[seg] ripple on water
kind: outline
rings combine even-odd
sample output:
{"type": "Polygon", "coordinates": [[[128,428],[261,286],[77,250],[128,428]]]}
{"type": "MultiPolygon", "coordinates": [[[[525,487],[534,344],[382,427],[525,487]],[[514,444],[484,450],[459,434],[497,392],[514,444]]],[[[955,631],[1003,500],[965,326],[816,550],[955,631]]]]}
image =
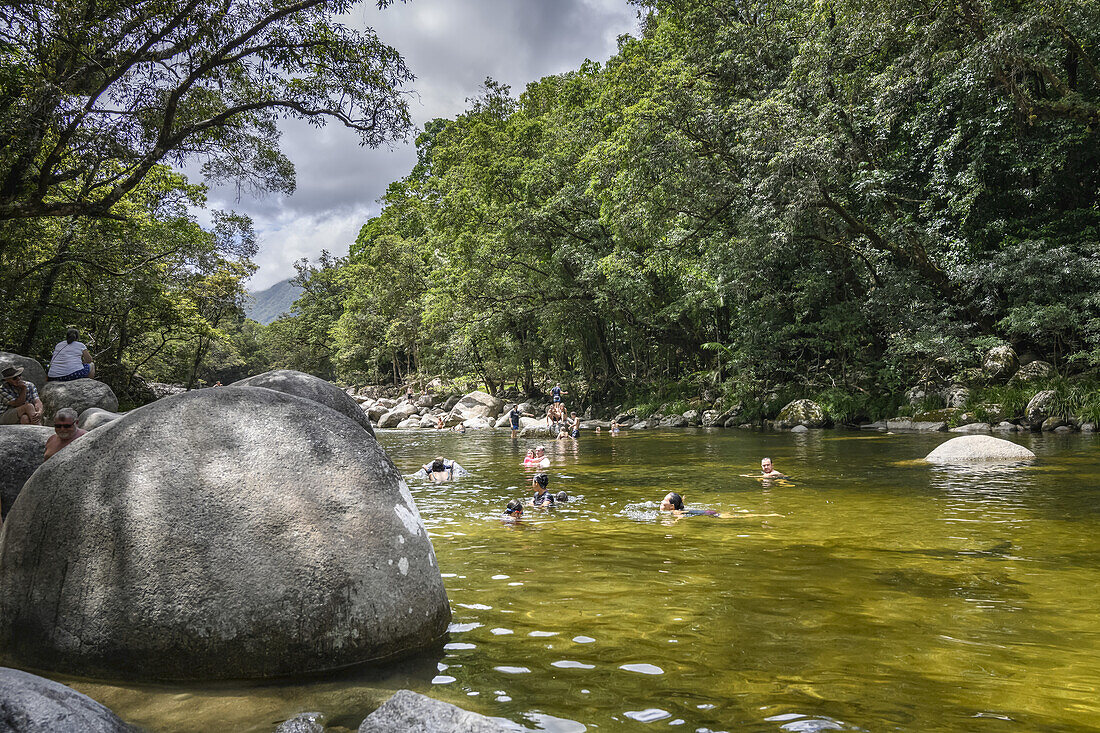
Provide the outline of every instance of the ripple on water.
{"type": "Polygon", "coordinates": [[[662,709],[654,708],[637,711],[627,711],[623,714],[629,718],[638,722],[649,723],[671,717],[671,713],[662,709]]]}
{"type": "Polygon", "coordinates": [[[473,604],[468,604],[458,603],[456,605],[462,608],[473,610],[492,610],[492,607],[484,604],[475,603],[473,604]]]}
{"type": "Polygon", "coordinates": [[[484,624],[474,622],[468,623],[451,623],[448,628],[449,633],[460,633],[470,631],[480,627],[484,624]]]}
{"type": "Polygon", "coordinates": [[[551,637],[555,636],[560,632],[550,631],[545,631],[538,630],[529,632],[528,636],[533,637],[551,637]]]}
{"type": "Polygon", "coordinates": [[[802,714],[788,713],[768,717],[764,719],[769,722],[783,722],[779,729],[793,733],[816,733],[820,731],[837,730],[845,730],[846,726],[838,721],[827,717],[811,718],[802,714]]]}
{"type": "Polygon", "coordinates": [[[495,575],[490,578],[493,580],[505,580],[510,579],[510,576],[501,574],[497,575],[495,575]]]}
{"type": "Polygon", "coordinates": [[[500,627],[491,629],[491,633],[495,635],[510,635],[515,634],[513,630],[505,628],[498,628],[500,627]]]}
{"type": "Polygon", "coordinates": [[[432,684],[449,684],[455,682],[456,678],[446,675],[436,675],[432,680],[432,684]]]}
{"type": "Polygon", "coordinates": [[[642,663],[638,664],[631,664],[621,665],[620,669],[632,672],[649,675],[660,675],[664,674],[664,670],[656,665],[642,663]]]}
{"type": "Polygon", "coordinates": [[[445,644],[444,649],[449,651],[454,650],[471,650],[476,648],[476,645],[471,643],[453,642],[451,643],[445,644]]]}
{"type": "Polygon", "coordinates": [[[519,666],[495,666],[493,669],[502,673],[509,674],[526,674],[531,672],[530,668],[519,666]]]}
{"type": "Polygon", "coordinates": [[[580,635],[573,637],[572,641],[584,644],[593,643],[597,640],[591,637],[580,635]]]}

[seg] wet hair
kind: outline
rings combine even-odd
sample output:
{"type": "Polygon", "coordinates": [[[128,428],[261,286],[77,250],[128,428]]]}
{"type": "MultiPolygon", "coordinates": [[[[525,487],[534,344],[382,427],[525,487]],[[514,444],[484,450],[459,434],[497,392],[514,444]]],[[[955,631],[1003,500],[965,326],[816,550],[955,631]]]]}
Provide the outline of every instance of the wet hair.
{"type": "Polygon", "coordinates": [[[78,339],[79,335],[79,331],[74,327],[69,327],[66,332],[66,342],[70,344],[74,342],[78,339]]]}
{"type": "Polygon", "coordinates": [[[446,470],[444,458],[442,457],[438,457],[433,460],[432,467],[432,472],[442,472],[446,470]]]}
{"type": "Polygon", "coordinates": [[[510,515],[516,513],[522,514],[523,510],[523,504],[521,500],[517,499],[513,499],[508,502],[505,509],[505,513],[510,515]]]}
{"type": "Polygon", "coordinates": [[[761,466],[765,463],[772,463],[772,459],[769,457],[765,457],[761,459],[761,466]]]}
{"type": "Polygon", "coordinates": [[[549,478],[546,473],[539,473],[534,476],[534,481],[536,484],[544,489],[547,487],[549,478]]]}
{"type": "Polygon", "coordinates": [[[670,492],[667,497],[675,510],[680,510],[681,512],[684,508],[683,499],[678,493],[674,492],[670,492]]]}
{"type": "Polygon", "coordinates": [[[555,497],[558,502],[567,502],[569,499],[567,492],[563,490],[557,493],[556,497],[555,497]]]}

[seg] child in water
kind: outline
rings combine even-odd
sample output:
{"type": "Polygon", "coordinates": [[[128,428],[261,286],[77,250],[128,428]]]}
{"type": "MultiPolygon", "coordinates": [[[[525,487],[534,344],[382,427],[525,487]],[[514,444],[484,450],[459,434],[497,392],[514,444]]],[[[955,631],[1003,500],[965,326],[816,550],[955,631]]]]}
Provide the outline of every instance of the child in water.
{"type": "Polygon", "coordinates": [[[513,519],[520,519],[523,514],[523,504],[521,500],[517,499],[512,499],[507,503],[504,514],[513,519]]]}
{"type": "Polygon", "coordinates": [[[555,496],[549,493],[547,489],[549,477],[544,473],[539,473],[534,476],[532,480],[532,485],[534,488],[535,494],[532,499],[532,503],[534,507],[553,506],[555,502],[555,496]]]}
{"type": "Polygon", "coordinates": [[[535,449],[528,449],[526,452],[526,456],[524,460],[522,465],[526,468],[527,467],[535,467],[539,465],[539,459],[535,457],[535,449]]]}
{"type": "Polygon", "coordinates": [[[699,516],[701,515],[718,517],[723,516],[715,510],[709,509],[686,509],[681,495],[675,492],[669,492],[663,499],[660,507],[662,511],[668,511],[672,512],[678,516],[699,516]]]}

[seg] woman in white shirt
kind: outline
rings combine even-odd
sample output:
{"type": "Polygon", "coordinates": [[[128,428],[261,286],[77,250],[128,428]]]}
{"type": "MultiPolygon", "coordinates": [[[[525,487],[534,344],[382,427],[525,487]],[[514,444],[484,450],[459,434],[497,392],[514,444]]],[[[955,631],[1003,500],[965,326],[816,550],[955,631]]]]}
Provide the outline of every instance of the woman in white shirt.
{"type": "Polygon", "coordinates": [[[79,334],[76,328],[69,328],[66,333],[66,339],[55,346],[47,376],[50,380],[61,381],[70,381],[86,377],[95,378],[95,369],[93,358],[86,345],[78,340],[79,334]]]}

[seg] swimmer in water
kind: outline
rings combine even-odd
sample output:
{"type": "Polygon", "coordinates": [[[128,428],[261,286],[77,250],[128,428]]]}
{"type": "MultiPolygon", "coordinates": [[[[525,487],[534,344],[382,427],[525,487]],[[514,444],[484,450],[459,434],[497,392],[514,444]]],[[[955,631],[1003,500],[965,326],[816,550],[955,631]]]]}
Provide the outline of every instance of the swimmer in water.
{"type": "Polygon", "coordinates": [[[555,502],[555,496],[547,491],[549,476],[544,473],[539,473],[534,476],[532,480],[532,485],[536,493],[532,498],[532,503],[534,507],[553,506],[555,502]]]}
{"type": "Polygon", "coordinates": [[[761,473],[763,478],[776,479],[785,479],[790,478],[774,469],[771,458],[766,457],[761,460],[761,473]]]}
{"type": "Polygon", "coordinates": [[[535,449],[529,449],[526,451],[526,455],[522,465],[526,468],[529,467],[537,467],[539,464],[539,459],[535,457],[535,449]]]}
{"type": "Polygon", "coordinates": [[[562,490],[557,493],[555,498],[558,503],[565,503],[569,501],[569,497],[566,491],[562,490]]]}
{"type": "Polygon", "coordinates": [[[512,499],[507,503],[504,514],[513,519],[520,519],[523,514],[523,502],[518,499],[512,499]]]}
{"type": "Polygon", "coordinates": [[[442,456],[436,458],[431,462],[422,467],[427,476],[427,478],[436,483],[440,483],[454,479],[454,461],[446,461],[442,456]]]}
{"type": "Polygon", "coordinates": [[[725,514],[712,509],[690,509],[685,507],[682,496],[675,492],[669,492],[662,500],[660,507],[661,511],[667,511],[678,517],[691,516],[710,516],[722,518],[745,518],[782,516],[777,514],[725,514]]]}

